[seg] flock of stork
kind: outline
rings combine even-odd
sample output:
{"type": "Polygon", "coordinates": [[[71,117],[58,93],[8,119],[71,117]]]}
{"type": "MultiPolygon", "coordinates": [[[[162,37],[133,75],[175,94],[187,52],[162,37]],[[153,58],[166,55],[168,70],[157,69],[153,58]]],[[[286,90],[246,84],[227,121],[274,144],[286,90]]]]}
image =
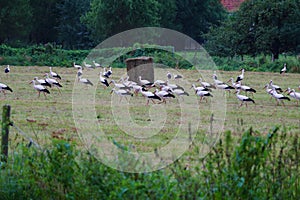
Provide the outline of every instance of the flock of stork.
{"type": "MultiPolygon", "coordinates": [[[[113,92],[120,97],[120,102],[123,97],[128,100],[126,96],[131,96],[140,94],[146,98],[146,105],[148,105],[150,100],[154,103],[166,103],[167,98],[168,99],[177,97],[183,99],[183,96],[189,96],[189,93],[181,86],[177,84],[171,84],[170,81],[173,80],[183,79],[182,75],[172,75],[169,71],[166,75],[166,80],[157,80],[153,82],[143,79],[139,76],[139,82],[130,81],[129,76],[121,77],[119,81],[111,79],[113,73],[111,67],[107,70],[99,64],[94,61],[92,65],[83,62],[84,67],[88,69],[100,67],[102,69],[99,74],[99,83],[103,85],[106,88],[112,86],[111,93],[113,92]]],[[[202,85],[200,86],[192,85],[195,95],[199,96],[199,103],[205,98],[206,102],[208,97],[213,97],[212,93],[212,89],[224,90],[230,92],[231,90],[235,91],[237,99],[241,102],[240,107],[245,104],[247,108],[247,103],[249,102],[256,103],[253,99],[253,93],[257,93],[255,89],[249,86],[242,84],[245,76],[245,70],[241,68],[241,74],[236,79],[232,78],[226,83],[218,79],[216,72],[212,74],[213,83],[204,82],[201,78],[196,81],[202,85]],[[252,95],[252,98],[246,96],[248,93],[252,95]],[[245,92],[245,95],[240,94],[241,91],[245,92]],[[227,84],[230,81],[231,85],[227,84]]],[[[39,79],[38,77],[34,77],[30,83],[33,84],[33,88],[38,92],[38,97],[42,92],[46,98],[46,93],[50,94],[49,88],[53,87],[58,89],[59,93],[61,94],[60,88],[63,86],[58,82],[61,80],[61,76],[54,72],[53,72],[51,67],[49,67],[49,72],[44,75],[45,79],[39,79]]],[[[292,89],[288,88],[284,91],[280,86],[273,84],[272,79],[265,86],[266,91],[272,98],[276,99],[278,106],[281,102],[284,107],[284,101],[290,101],[290,97],[296,100],[298,106],[299,105],[300,97],[300,93],[292,89]],[[287,96],[283,95],[287,92],[287,96]]],[[[74,64],[73,62],[73,67],[77,69],[77,74],[78,82],[87,85],[94,85],[91,81],[86,78],[83,78],[83,66],[74,64]]],[[[11,88],[4,83],[0,83],[0,90],[5,96],[5,91],[14,92],[11,88]]],[[[286,63],[280,72],[280,74],[285,74],[286,70],[286,63]]],[[[4,71],[7,74],[11,71],[8,64],[4,71]]]]}

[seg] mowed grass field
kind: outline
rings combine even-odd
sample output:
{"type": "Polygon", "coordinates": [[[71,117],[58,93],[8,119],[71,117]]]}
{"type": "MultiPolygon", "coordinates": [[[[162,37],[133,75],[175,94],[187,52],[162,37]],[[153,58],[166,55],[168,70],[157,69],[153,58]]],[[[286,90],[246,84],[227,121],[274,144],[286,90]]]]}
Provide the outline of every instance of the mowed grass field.
{"type": "MultiPolygon", "coordinates": [[[[84,77],[90,79],[95,85],[91,87],[77,83],[76,74],[77,70],[73,68],[64,68],[54,67],[53,71],[57,72],[63,79],[59,81],[63,86],[60,94],[56,88],[50,88],[51,94],[45,98],[43,94],[38,98],[37,93],[29,82],[35,77],[42,78],[49,71],[49,67],[29,66],[31,67],[12,66],[10,74],[4,74],[2,65],[1,82],[6,84],[13,89],[13,93],[7,92],[7,96],[1,95],[1,105],[10,104],[12,108],[11,120],[27,134],[40,144],[47,143],[52,137],[75,141],[82,145],[80,138],[84,133],[83,126],[77,126],[86,123],[86,127],[94,126],[97,122],[96,128],[88,130],[97,132],[97,126],[99,126],[108,139],[112,139],[126,145],[131,144],[144,151],[151,151],[155,147],[163,146],[173,139],[175,134],[183,130],[188,131],[187,124],[191,124],[191,129],[193,136],[214,134],[211,138],[215,139],[226,130],[231,130],[234,135],[238,135],[250,127],[265,134],[276,125],[283,125],[295,133],[300,133],[300,108],[292,97],[290,102],[285,101],[285,106],[277,106],[275,100],[270,98],[263,87],[272,79],[275,84],[281,86],[284,90],[289,87],[297,90],[300,83],[300,75],[288,73],[282,76],[278,73],[246,72],[243,83],[258,90],[254,95],[255,105],[250,103],[246,106],[239,107],[240,103],[234,94],[222,93],[212,90],[213,98],[200,102],[191,88],[192,83],[199,85],[196,81],[203,74],[213,74],[213,71],[179,70],[175,72],[184,76],[184,80],[170,81],[183,86],[190,96],[184,96],[184,100],[179,98],[168,100],[166,104],[155,104],[151,102],[146,106],[146,100],[141,95],[128,97],[128,101],[124,98],[120,101],[119,97],[110,93],[113,86],[106,88],[99,84],[98,75],[101,69],[84,70],[84,77]],[[82,118],[75,121],[73,117],[80,114],[76,108],[81,105],[84,110],[87,103],[96,112],[90,114],[92,120],[82,118]],[[215,109],[214,104],[218,104],[217,109],[221,109],[221,119],[211,110],[215,109]],[[79,96],[82,91],[81,101],[74,100],[73,97],[79,96]],[[122,112],[126,107],[129,111],[122,112]],[[182,130],[180,124],[184,124],[182,130]],[[74,114],[72,109],[77,110],[74,114]],[[90,91],[95,92],[90,95],[90,91]]],[[[220,80],[228,81],[230,77],[236,78],[240,73],[239,71],[217,71],[220,80]]],[[[113,69],[112,79],[117,80],[126,73],[126,69],[113,69]]],[[[155,75],[160,79],[166,79],[166,71],[164,70],[155,75]]],[[[11,127],[11,138],[16,137],[18,132],[11,127]]],[[[211,76],[205,76],[205,81],[212,82],[211,76]]],[[[88,114],[86,108],[84,116],[88,114]]]]}

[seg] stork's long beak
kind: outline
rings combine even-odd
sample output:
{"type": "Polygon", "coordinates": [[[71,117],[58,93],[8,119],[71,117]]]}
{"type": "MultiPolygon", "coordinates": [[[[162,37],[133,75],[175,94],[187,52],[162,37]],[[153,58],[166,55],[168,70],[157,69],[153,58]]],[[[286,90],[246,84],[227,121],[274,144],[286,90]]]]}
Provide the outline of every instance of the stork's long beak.
{"type": "Polygon", "coordinates": [[[33,80],[29,82],[29,84],[33,83],[33,80]]]}

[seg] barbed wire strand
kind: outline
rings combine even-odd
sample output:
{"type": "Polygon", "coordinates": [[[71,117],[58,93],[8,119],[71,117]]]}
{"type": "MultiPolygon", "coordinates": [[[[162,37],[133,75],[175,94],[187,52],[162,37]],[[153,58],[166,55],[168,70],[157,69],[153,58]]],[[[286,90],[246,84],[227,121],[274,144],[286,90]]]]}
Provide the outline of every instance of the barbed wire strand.
{"type": "Polygon", "coordinates": [[[30,141],[28,142],[30,142],[28,146],[32,146],[30,145],[33,144],[38,148],[40,149],[41,147],[30,137],[23,131],[17,126],[12,122],[9,124],[16,129],[18,133],[28,140],[30,141]]]}

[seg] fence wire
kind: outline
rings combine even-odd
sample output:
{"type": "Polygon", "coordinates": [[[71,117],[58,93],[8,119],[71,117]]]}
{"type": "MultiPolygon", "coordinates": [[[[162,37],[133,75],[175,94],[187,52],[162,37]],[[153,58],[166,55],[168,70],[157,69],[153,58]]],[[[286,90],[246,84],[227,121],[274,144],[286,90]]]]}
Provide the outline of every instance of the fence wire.
{"type": "Polygon", "coordinates": [[[36,147],[40,149],[41,147],[30,137],[28,135],[12,122],[9,124],[16,129],[19,134],[23,136],[23,137],[29,141],[28,147],[30,147],[32,144],[36,147]]]}

